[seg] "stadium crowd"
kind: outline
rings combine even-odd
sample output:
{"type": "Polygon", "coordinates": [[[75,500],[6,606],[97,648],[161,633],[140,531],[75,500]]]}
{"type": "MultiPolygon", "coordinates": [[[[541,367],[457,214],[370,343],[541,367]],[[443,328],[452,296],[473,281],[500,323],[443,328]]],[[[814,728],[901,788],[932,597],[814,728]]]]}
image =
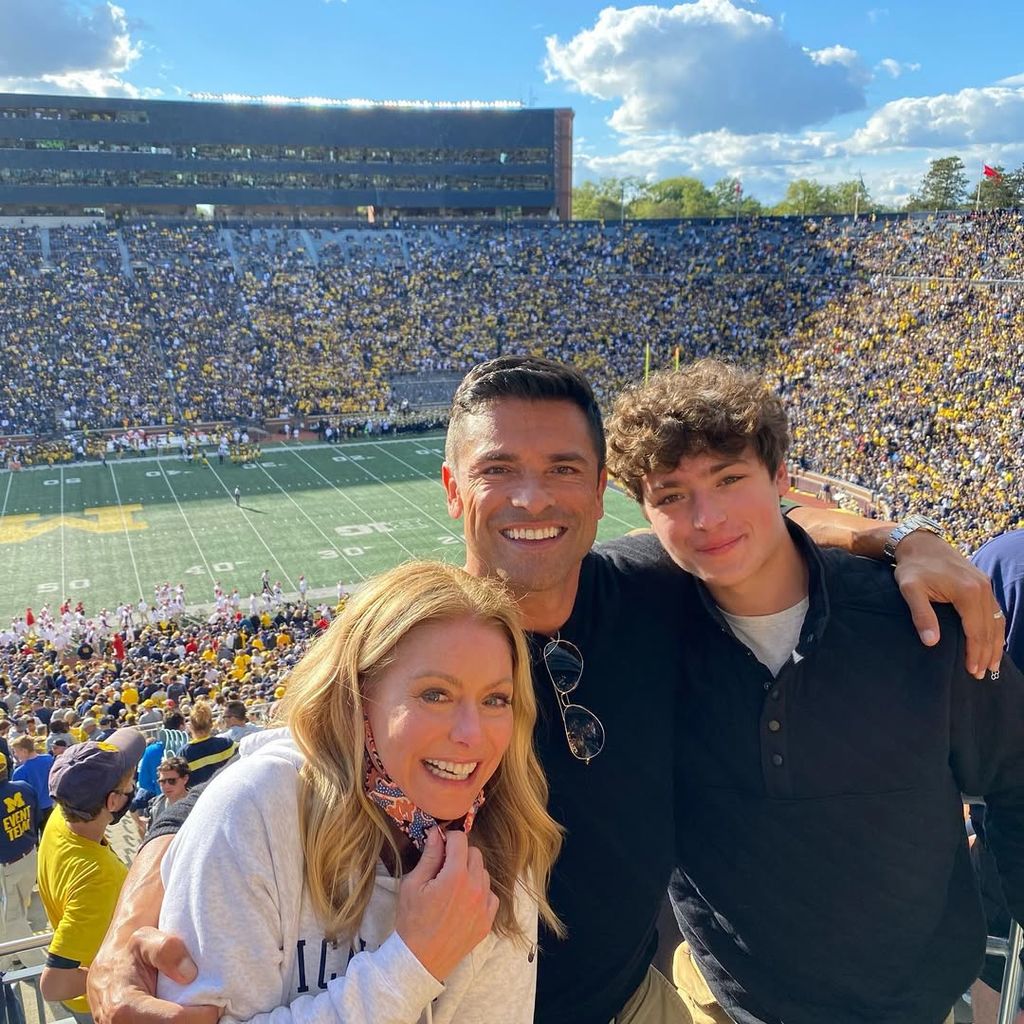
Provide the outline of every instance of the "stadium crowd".
{"type": "MultiPolygon", "coordinates": [[[[11,229],[1,233],[0,356],[11,369],[0,383],[0,434],[49,434],[56,428],[119,428],[275,417],[341,422],[350,434],[362,417],[385,423],[397,415],[392,377],[457,376],[495,353],[538,352],[572,363],[587,373],[604,405],[643,371],[647,346],[652,368],[708,354],[735,358],[768,369],[793,403],[796,459],[806,467],[865,486],[899,514],[910,507],[936,515],[965,549],[1017,523],[1023,456],[1019,448],[1024,304],[1024,218],[1016,212],[915,219],[775,220],[691,224],[408,227],[401,231],[312,230],[133,224],[118,228],[11,229]]],[[[99,455],[98,441],[45,440],[21,453],[32,461],[99,455]]]]}
{"type": "Polygon", "coordinates": [[[262,712],[284,693],[287,674],[312,640],[330,623],[335,610],[328,604],[311,605],[302,598],[291,602],[269,590],[265,600],[232,600],[232,595],[223,595],[204,622],[186,614],[183,586],[159,585],[151,603],[143,600],[88,614],[81,603],[74,607],[67,600],[53,613],[45,606],[16,617],[0,633],[0,732],[10,738],[29,730],[43,753],[51,747],[56,734],[69,732],[76,740],[92,736],[97,728],[111,729],[127,725],[150,727],[160,724],[166,713],[185,713],[197,700],[208,699],[219,713],[232,699],[262,712]]]}
{"type": "Polygon", "coordinates": [[[957,543],[973,552],[987,539],[1019,525],[1022,516],[1021,483],[1024,478],[1024,456],[1019,443],[1024,420],[1024,262],[1024,218],[999,213],[990,222],[967,219],[949,223],[918,240],[904,225],[890,225],[891,243],[873,239],[877,256],[864,261],[869,277],[854,291],[833,299],[810,315],[766,363],[786,396],[795,423],[794,457],[805,466],[869,488],[885,499],[897,518],[912,508],[941,520],[957,543]]]}

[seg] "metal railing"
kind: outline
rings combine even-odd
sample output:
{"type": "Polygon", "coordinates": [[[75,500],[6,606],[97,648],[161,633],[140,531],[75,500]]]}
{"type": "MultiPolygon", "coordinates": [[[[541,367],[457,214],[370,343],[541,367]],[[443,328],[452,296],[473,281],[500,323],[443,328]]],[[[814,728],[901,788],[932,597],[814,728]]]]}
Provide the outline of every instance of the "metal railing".
{"type": "MultiPolygon", "coordinates": [[[[39,965],[2,972],[0,979],[4,987],[14,990],[14,986],[18,986],[16,1000],[21,1012],[20,1018],[17,1011],[12,1011],[12,1001],[6,998],[0,1006],[0,1023],[5,1024],[15,1024],[23,1019],[28,1024],[33,1020],[31,1013],[26,1012],[22,996],[27,987],[34,1003],[36,1024],[75,1024],[74,1018],[62,1004],[49,1002],[44,999],[39,988],[39,981],[43,968],[39,965]]],[[[29,937],[0,943],[0,960],[33,950],[45,948],[53,938],[53,932],[33,935],[29,937]]]]}
{"type": "Polygon", "coordinates": [[[1021,963],[1020,957],[1024,936],[1021,926],[1016,922],[1011,922],[1008,938],[989,936],[987,940],[986,952],[990,955],[1003,956],[1006,961],[1001,989],[1001,996],[997,1018],[997,1024],[1014,1024],[1024,984],[1024,970],[1021,963]]]}

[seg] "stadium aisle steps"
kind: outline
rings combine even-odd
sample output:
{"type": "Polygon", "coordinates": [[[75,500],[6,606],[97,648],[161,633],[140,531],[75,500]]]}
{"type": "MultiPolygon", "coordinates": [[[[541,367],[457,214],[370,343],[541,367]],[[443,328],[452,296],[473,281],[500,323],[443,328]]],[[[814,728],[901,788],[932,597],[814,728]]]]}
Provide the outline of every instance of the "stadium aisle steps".
{"type": "Polygon", "coordinates": [[[130,256],[126,241],[120,229],[116,233],[116,242],[120,255],[122,272],[127,279],[134,280],[134,273],[132,269],[130,256]]]}
{"type": "Polygon", "coordinates": [[[305,251],[314,267],[319,267],[319,254],[314,240],[308,229],[300,229],[299,234],[305,251]]]}
{"type": "Polygon", "coordinates": [[[222,245],[228,254],[230,258],[234,272],[237,278],[241,276],[241,267],[239,259],[233,243],[233,233],[231,229],[224,228],[219,230],[219,238],[222,245]]]}

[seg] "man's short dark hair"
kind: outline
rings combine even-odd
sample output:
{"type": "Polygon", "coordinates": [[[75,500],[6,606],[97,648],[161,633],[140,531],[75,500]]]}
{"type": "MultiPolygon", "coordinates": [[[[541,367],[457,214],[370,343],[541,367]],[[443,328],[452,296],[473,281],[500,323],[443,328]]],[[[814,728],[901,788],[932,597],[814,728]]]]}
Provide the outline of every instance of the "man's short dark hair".
{"type": "Polygon", "coordinates": [[[171,730],[183,730],[185,726],[185,720],[182,714],[178,712],[168,712],[164,718],[164,728],[171,730]]]}
{"type": "Polygon", "coordinates": [[[244,702],[237,700],[229,700],[225,706],[225,714],[237,719],[245,721],[247,717],[247,710],[244,702]]]}
{"type": "Polygon", "coordinates": [[[534,401],[567,401],[577,406],[585,416],[598,459],[599,468],[603,468],[605,461],[605,438],[602,416],[590,384],[582,373],[571,366],[538,356],[519,355],[499,357],[480,364],[465,375],[453,397],[444,457],[449,465],[454,465],[455,448],[462,422],[466,417],[479,411],[490,401],[506,398],[534,401]]]}
{"type": "Polygon", "coordinates": [[[190,775],[188,761],[184,758],[180,756],[173,756],[164,759],[159,765],[157,770],[170,770],[175,772],[178,776],[183,778],[187,781],[190,775]]]}

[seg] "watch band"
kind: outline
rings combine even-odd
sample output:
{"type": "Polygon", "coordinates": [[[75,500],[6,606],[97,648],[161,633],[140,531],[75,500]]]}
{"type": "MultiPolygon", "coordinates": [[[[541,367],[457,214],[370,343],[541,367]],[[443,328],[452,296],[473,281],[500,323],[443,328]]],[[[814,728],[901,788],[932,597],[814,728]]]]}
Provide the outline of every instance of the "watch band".
{"type": "Polygon", "coordinates": [[[883,550],[884,557],[892,564],[896,564],[896,548],[903,539],[910,534],[922,530],[932,533],[944,539],[945,534],[941,525],[934,520],[921,514],[911,514],[899,522],[888,535],[883,550]]]}

